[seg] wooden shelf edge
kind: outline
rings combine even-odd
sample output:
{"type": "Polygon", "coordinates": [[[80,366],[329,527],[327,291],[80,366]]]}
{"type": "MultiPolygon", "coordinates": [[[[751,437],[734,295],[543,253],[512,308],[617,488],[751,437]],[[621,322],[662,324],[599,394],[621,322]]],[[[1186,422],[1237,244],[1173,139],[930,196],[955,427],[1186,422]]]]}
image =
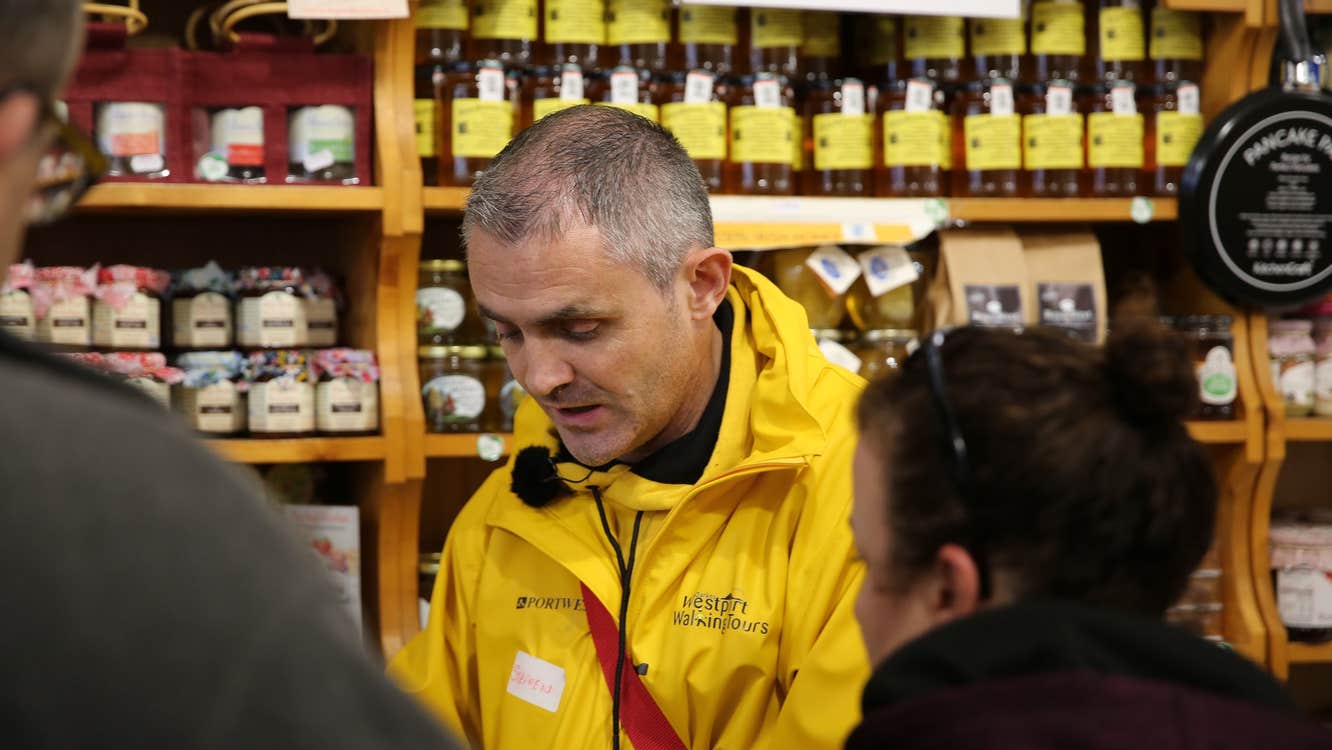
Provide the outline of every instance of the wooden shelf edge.
{"type": "Polygon", "coordinates": [[[1327,441],[1332,442],[1332,418],[1292,418],[1285,421],[1284,425],[1286,440],[1291,441],[1311,442],[1316,441],[1327,441]]]}
{"type": "Polygon", "coordinates": [[[1248,434],[1248,424],[1242,420],[1232,420],[1230,421],[1188,421],[1186,425],[1191,436],[1200,443],[1209,444],[1244,444],[1248,434]]]}
{"type": "Polygon", "coordinates": [[[206,212],[231,211],[314,213],[367,212],[381,211],[384,206],[384,191],[378,187],[303,185],[217,185],[115,182],[95,185],[78,204],[79,211],[177,210],[206,212]]]}
{"type": "Polygon", "coordinates": [[[1327,663],[1332,663],[1332,643],[1316,644],[1311,644],[1295,642],[1289,642],[1287,646],[1288,660],[1290,664],[1327,663]]]}
{"type": "MultiPolygon", "coordinates": [[[[478,439],[488,433],[459,433],[455,434],[427,434],[424,439],[425,453],[428,458],[479,458],[478,439]]],[[[491,434],[503,440],[503,448],[501,456],[508,456],[512,449],[513,439],[511,434],[491,434]]]]}
{"type": "Polygon", "coordinates": [[[462,213],[470,189],[463,187],[424,187],[423,192],[423,204],[427,213],[462,213]]]}
{"type": "Polygon", "coordinates": [[[207,445],[226,459],[236,463],[253,464],[364,461],[384,460],[387,454],[385,438],[381,436],[340,438],[328,437],[285,439],[218,439],[206,441],[207,445]]]}

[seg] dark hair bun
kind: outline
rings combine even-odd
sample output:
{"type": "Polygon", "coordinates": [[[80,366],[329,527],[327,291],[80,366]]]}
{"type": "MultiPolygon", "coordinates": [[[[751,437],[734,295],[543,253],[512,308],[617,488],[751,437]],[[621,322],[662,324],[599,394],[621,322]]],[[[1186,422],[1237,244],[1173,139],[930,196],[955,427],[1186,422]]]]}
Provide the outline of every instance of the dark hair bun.
{"type": "Polygon", "coordinates": [[[1183,337],[1151,319],[1143,318],[1117,324],[1107,341],[1105,349],[1105,366],[1119,411],[1131,421],[1143,425],[1158,425],[1181,420],[1194,412],[1198,399],[1198,385],[1189,346],[1183,337]]]}

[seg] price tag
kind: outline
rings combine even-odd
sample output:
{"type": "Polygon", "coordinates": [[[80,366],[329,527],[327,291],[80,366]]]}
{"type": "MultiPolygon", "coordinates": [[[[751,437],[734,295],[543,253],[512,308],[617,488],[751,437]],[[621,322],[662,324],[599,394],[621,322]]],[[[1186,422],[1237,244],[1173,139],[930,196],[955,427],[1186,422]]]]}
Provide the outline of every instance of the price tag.
{"type": "Polygon", "coordinates": [[[934,86],[932,82],[914,79],[908,81],[905,103],[905,112],[924,112],[933,109],[934,91],[934,86]]]}
{"type": "Polygon", "coordinates": [[[502,67],[499,63],[488,61],[481,64],[477,74],[478,97],[481,101],[498,102],[505,100],[505,75],[502,67]]]}
{"type": "Polygon", "coordinates": [[[409,15],[407,0],[289,0],[288,5],[288,16],[293,19],[372,19],[405,18],[409,15]]]}
{"type": "Polygon", "coordinates": [[[1072,97],[1073,91],[1071,85],[1065,84],[1051,84],[1047,89],[1045,97],[1046,113],[1050,115],[1059,116],[1071,114],[1072,110],[1072,97]]]}
{"type": "Polygon", "coordinates": [[[504,455],[504,441],[502,437],[496,434],[486,433],[478,436],[477,441],[477,456],[484,461],[491,462],[499,460],[504,455]]]}
{"type": "Polygon", "coordinates": [[[560,101],[580,101],[584,99],[584,78],[581,68],[574,66],[566,66],[561,72],[561,82],[560,101]]]}
{"type": "Polygon", "coordinates": [[[1177,98],[1178,110],[1181,114],[1188,115],[1196,115],[1200,113],[1200,95],[1198,86],[1190,83],[1179,84],[1177,91],[1177,98]]]}
{"type": "Polygon", "coordinates": [[[833,296],[837,296],[845,293],[861,274],[860,264],[851,256],[836,245],[825,245],[820,247],[806,259],[806,264],[823,283],[833,296]]]}
{"type": "Polygon", "coordinates": [[[995,116],[1010,116],[1014,114],[1014,102],[1012,86],[1007,83],[996,83],[991,85],[991,114],[995,116]]]}
{"type": "Polygon", "coordinates": [[[859,254],[858,259],[871,295],[877,297],[918,280],[920,276],[919,269],[904,248],[897,246],[878,247],[859,254]]]}
{"type": "Polygon", "coordinates": [[[760,108],[777,108],[781,106],[781,86],[779,80],[765,73],[763,77],[756,79],[753,85],[755,105],[760,108]]]}
{"type": "Polygon", "coordinates": [[[710,102],[713,96],[715,77],[712,73],[705,71],[692,71],[687,74],[684,96],[684,104],[704,104],[710,102]]]}
{"type": "Polygon", "coordinates": [[[638,73],[634,70],[617,70],[611,74],[611,103],[619,106],[632,105],[638,103],[639,85],[638,73]]]}
{"type": "Polygon", "coordinates": [[[1115,84],[1111,90],[1112,112],[1117,115],[1137,115],[1136,100],[1136,87],[1132,84],[1115,84]]]}
{"type": "Polygon", "coordinates": [[[822,354],[833,364],[858,374],[863,362],[852,352],[839,342],[825,339],[817,343],[822,354]]]}
{"type": "Polygon", "coordinates": [[[844,223],[842,233],[844,242],[857,243],[864,243],[877,241],[877,236],[873,223],[861,222],[853,222],[849,223],[844,223]]]}
{"type": "Polygon", "coordinates": [[[863,116],[865,112],[865,94],[863,82],[855,79],[847,79],[841,87],[842,105],[842,114],[849,116],[863,116]]]}

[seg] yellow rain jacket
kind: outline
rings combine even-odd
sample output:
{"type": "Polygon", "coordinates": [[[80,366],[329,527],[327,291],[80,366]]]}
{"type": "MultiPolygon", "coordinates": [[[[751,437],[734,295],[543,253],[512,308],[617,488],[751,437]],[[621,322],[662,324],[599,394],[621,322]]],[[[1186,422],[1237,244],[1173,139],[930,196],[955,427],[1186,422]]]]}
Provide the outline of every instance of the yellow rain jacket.
{"type": "MultiPolygon", "coordinates": [[[[641,679],[685,745],[696,750],[837,749],[859,719],[860,696],[870,668],[852,608],[864,571],[855,557],[849,522],[855,430],[852,411],[864,381],[826,361],[812,340],[803,309],[755,272],[737,266],[727,297],[735,314],[727,397],[718,442],[700,481],[693,485],[657,484],[620,465],[568,485],[575,492],[539,509],[527,506],[510,491],[512,463],[494,473],[464,508],[449,533],[426,627],[393,661],[390,671],[471,746],[488,750],[611,748],[612,698],[598,661],[581,594],[583,582],[620,623],[620,569],[590,491],[598,487],[613,531],[628,558],[633,517],[643,510],[627,612],[627,659],[647,669],[641,679]]],[[[530,445],[556,446],[547,417],[530,398],[519,413],[515,452],[530,445]]],[[[622,748],[632,746],[621,728],[622,748]]]]}

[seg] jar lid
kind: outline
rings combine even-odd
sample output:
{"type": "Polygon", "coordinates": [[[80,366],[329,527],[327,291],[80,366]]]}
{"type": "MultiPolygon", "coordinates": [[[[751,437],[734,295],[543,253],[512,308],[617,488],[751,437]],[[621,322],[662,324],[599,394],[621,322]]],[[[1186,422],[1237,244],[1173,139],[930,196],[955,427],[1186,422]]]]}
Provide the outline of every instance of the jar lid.
{"type": "Polygon", "coordinates": [[[420,270],[427,271],[456,272],[466,272],[466,264],[464,261],[455,259],[429,259],[420,262],[420,270]]]}
{"type": "Polygon", "coordinates": [[[464,359],[485,359],[488,355],[488,348],[483,345],[468,345],[464,346],[442,346],[422,347],[418,348],[418,359],[441,359],[454,356],[464,359]]]}
{"type": "Polygon", "coordinates": [[[242,267],[237,273],[237,287],[244,290],[253,289],[269,289],[291,287],[299,287],[305,282],[305,275],[301,269],[293,267],[256,267],[242,267]]]}
{"type": "Polygon", "coordinates": [[[1275,569],[1298,567],[1307,567],[1332,572],[1332,525],[1326,524],[1283,521],[1272,523],[1269,532],[1269,550],[1271,566],[1275,569]]]}
{"type": "Polygon", "coordinates": [[[332,348],[314,351],[311,365],[312,376],[317,379],[325,375],[335,378],[349,378],[366,383],[379,382],[380,374],[375,355],[372,351],[346,348],[332,348]]]}
{"type": "Polygon", "coordinates": [[[907,329],[874,329],[865,331],[862,336],[862,339],[867,342],[896,341],[903,342],[912,340],[917,338],[918,334],[917,330],[907,329]]]}
{"type": "Polygon", "coordinates": [[[1274,320],[1269,322],[1269,327],[1273,332],[1280,333],[1311,333],[1313,326],[1313,321],[1305,319],[1283,319],[1279,320],[1274,320]]]}
{"type": "Polygon", "coordinates": [[[234,283],[230,274],[214,261],[209,261],[206,265],[196,268],[176,271],[173,283],[173,291],[178,293],[183,292],[200,292],[211,291],[229,295],[233,292],[234,283]]]}

